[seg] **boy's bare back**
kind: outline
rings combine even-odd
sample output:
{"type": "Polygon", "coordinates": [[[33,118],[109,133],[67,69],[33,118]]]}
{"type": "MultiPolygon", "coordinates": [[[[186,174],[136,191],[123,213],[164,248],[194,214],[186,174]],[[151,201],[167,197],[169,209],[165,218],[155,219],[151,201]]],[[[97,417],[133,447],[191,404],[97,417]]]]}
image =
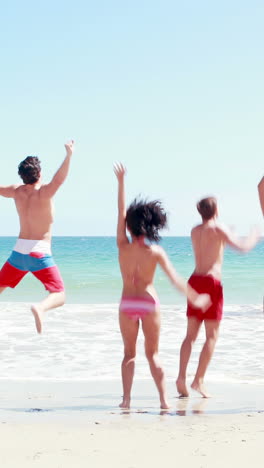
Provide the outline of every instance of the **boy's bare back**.
{"type": "Polygon", "coordinates": [[[221,273],[223,261],[223,256],[225,245],[228,245],[233,248],[243,252],[246,252],[252,249],[256,244],[259,238],[260,232],[258,228],[253,228],[247,238],[241,239],[237,238],[233,231],[223,224],[218,223],[217,219],[218,213],[216,197],[209,197],[199,201],[197,204],[197,208],[202,218],[202,223],[192,229],[191,235],[193,248],[195,257],[195,268],[194,273],[198,275],[213,275],[216,279],[221,280],[221,273]]]}
{"type": "Polygon", "coordinates": [[[197,274],[206,275],[211,274],[218,279],[221,279],[221,272],[223,260],[223,255],[225,243],[224,235],[222,229],[213,221],[196,226],[192,230],[191,235],[195,258],[195,273],[197,274]]]}

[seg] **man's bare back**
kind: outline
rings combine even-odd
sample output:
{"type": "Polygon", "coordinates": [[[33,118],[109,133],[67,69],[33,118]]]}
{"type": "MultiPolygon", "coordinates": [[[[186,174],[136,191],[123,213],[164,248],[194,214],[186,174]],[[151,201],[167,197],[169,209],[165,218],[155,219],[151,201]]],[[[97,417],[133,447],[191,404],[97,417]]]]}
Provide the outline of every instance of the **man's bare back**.
{"type": "Polygon", "coordinates": [[[15,191],[15,196],[14,198],[20,222],[20,227],[19,238],[26,239],[44,240],[49,241],[51,240],[51,228],[53,221],[53,206],[52,199],[44,197],[41,184],[36,184],[35,186],[27,185],[19,186],[15,191]]]}
{"type": "Polygon", "coordinates": [[[255,245],[259,238],[259,231],[257,228],[253,228],[250,234],[247,238],[240,239],[226,226],[217,222],[215,218],[204,222],[203,223],[193,228],[191,234],[192,242],[195,258],[195,269],[193,273],[203,275],[212,275],[221,281],[224,247],[228,245],[233,248],[242,252],[246,252],[252,249],[255,245]]]}
{"type": "Polygon", "coordinates": [[[207,275],[211,274],[218,279],[221,279],[221,272],[223,260],[224,245],[225,245],[224,237],[221,228],[216,225],[215,221],[209,221],[193,228],[191,234],[192,242],[195,258],[195,274],[207,275]]]}

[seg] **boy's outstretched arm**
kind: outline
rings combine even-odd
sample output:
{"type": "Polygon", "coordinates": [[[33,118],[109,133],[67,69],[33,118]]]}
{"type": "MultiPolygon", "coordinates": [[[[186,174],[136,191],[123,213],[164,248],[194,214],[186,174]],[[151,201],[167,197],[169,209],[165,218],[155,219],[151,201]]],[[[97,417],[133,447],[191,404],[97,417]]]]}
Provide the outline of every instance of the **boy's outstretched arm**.
{"type": "Polygon", "coordinates": [[[10,186],[0,186],[0,195],[7,198],[15,198],[15,192],[19,185],[12,185],[10,186]]]}
{"type": "Polygon", "coordinates": [[[244,238],[238,238],[229,228],[225,226],[220,226],[222,227],[218,227],[219,231],[221,232],[223,239],[224,242],[231,247],[235,249],[245,253],[253,249],[259,240],[261,235],[261,233],[260,229],[256,226],[253,227],[250,232],[248,236],[244,238]]]}
{"type": "Polygon", "coordinates": [[[126,171],[124,167],[121,163],[116,163],[114,166],[114,172],[117,178],[118,182],[118,211],[117,234],[117,242],[118,248],[125,244],[129,243],[128,239],[126,235],[126,217],[125,194],[125,187],[124,180],[126,171]]]}
{"type": "Polygon", "coordinates": [[[178,274],[171,263],[164,250],[159,246],[158,262],[161,267],[176,288],[188,298],[189,302],[191,302],[193,306],[201,309],[205,312],[209,308],[211,304],[211,300],[209,294],[199,294],[178,274]]]}
{"type": "Polygon", "coordinates": [[[262,177],[262,178],[258,185],[258,190],[260,203],[263,215],[264,215],[264,177],[262,177]]]}
{"type": "Polygon", "coordinates": [[[40,190],[41,194],[41,196],[43,196],[47,198],[52,198],[63,183],[68,175],[71,158],[74,150],[74,141],[72,140],[65,144],[66,154],[66,156],[62,164],[53,177],[50,183],[48,184],[43,185],[40,190]]]}

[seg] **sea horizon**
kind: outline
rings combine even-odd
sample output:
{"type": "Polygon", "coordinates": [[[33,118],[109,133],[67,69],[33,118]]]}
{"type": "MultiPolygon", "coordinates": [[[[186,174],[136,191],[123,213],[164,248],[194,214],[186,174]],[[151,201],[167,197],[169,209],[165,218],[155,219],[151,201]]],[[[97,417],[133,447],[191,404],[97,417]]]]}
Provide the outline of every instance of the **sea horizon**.
{"type": "MultiPolygon", "coordinates": [[[[53,255],[64,279],[68,303],[103,303],[112,304],[119,302],[122,286],[122,281],[118,261],[118,250],[116,245],[115,236],[53,236],[52,243],[53,255]]],[[[225,249],[222,280],[224,287],[225,304],[261,304],[263,300],[263,273],[264,243],[262,239],[253,250],[246,254],[242,254],[234,251],[229,248],[225,249]]],[[[160,243],[166,251],[177,272],[187,280],[194,269],[194,259],[190,236],[164,236],[160,243]]],[[[8,288],[2,293],[1,301],[7,301],[22,302],[35,301],[43,297],[43,286],[29,273],[14,290],[8,288]]],[[[182,305],[186,303],[185,297],[180,294],[172,285],[162,270],[158,266],[154,284],[160,299],[161,303],[182,305]]],[[[10,254],[15,242],[16,236],[0,236],[0,266],[4,264],[10,254]]]]}

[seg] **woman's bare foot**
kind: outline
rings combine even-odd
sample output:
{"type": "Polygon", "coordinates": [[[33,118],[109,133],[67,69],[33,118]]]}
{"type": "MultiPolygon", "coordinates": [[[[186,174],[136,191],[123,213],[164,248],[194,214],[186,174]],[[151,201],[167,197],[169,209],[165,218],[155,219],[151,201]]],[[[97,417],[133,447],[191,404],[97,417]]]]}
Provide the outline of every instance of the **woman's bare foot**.
{"type": "Polygon", "coordinates": [[[130,409],[130,398],[123,398],[123,400],[119,405],[120,408],[125,409],[130,409]]]}
{"type": "Polygon", "coordinates": [[[192,385],[191,383],[191,388],[201,394],[203,398],[210,398],[211,396],[206,390],[204,385],[201,381],[200,383],[195,381],[193,381],[192,385]]]}
{"type": "Polygon", "coordinates": [[[184,398],[189,396],[189,394],[188,390],[186,386],[186,382],[185,379],[179,378],[176,381],[176,387],[179,394],[179,397],[184,398]]]}
{"type": "Polygon", "coordinates": [[[31,307],[31,311],[35,319],[36,328],[38,333],[41,334],[42,330],[42,325],[43,311],[40,306],[33,304],[31,307]]]}

